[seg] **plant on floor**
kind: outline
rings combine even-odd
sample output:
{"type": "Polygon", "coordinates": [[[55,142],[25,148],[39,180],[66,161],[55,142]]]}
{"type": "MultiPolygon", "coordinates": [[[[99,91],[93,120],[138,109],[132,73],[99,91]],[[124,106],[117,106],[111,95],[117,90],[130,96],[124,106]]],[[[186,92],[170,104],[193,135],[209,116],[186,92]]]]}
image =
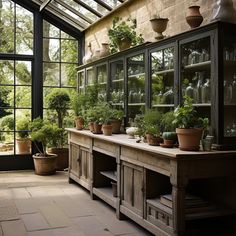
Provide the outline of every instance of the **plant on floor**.
{"type": "Polygon", "coordinates": [[[113,18],[112,27],[108,30],[108,34],[110,42],[110,49],[111,53],[115,53],[119,50],[125,49],[127,48],[122,48],[121,43],[122,43],[126,40],[132,46],[138,45],[139,44],[143,42],[143,39],[141,33],[139,36],[136,32],[136,20],[132,19],[127,19],[126,21],[122,20],[123,19],[117,16],[113,18]]]}

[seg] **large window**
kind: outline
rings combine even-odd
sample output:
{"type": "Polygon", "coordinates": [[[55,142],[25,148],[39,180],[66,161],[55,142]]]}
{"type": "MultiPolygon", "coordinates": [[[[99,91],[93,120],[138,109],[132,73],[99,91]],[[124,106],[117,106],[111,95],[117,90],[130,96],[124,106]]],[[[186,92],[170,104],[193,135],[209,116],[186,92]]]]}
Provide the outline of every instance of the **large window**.
{"type": "Polygon", "coordinates": [[[31,150],[31,144],[28,138],[29,132],[28,124],[31,119],[32,77],[32,65],[33,43],[33,15],[32,13],[9,0],[2,0],[0,3],[0,155],[26,154],[30,154],[31,150]],[[22,149],[22,143],[27,144],[22,149]],[[12,59],[9,60],[9,54],[12,59]]]}
{"type": "MultiPolygon", "coordinates": [[[[56,112],[48,109],[47,108],[47,95],[55,89],[64,88],[70,95],[72,90],[76,89],[76,74],[78,63],[78,41],[72,37],[48,22],[44,20],[43,29],[43,78],[44,106],[44,118],[51,120],[55,122],[56,118],[56,112]]],[[[65,120],[64,126],[72,126],[72,117],[70,110],[69,113],[65,120]]]]}

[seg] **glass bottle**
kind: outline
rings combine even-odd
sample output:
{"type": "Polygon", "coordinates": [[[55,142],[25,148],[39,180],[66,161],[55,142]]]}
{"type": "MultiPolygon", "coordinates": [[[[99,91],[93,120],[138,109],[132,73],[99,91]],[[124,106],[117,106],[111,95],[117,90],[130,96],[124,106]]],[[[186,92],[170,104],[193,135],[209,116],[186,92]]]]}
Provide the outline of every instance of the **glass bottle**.
{"type": "Polygon", "coordinates": [[[202,103],[203,101],[203,93],[202,95],[203,90],[203,86],[204,72],[199,72],[198,75],[196,89],[196,102],[198,103],[202,103]]]}
{"type": "Polygon", "coordinates": [[[162,91],[160,91],[157,96],[157,104],[162,104],[163,102],[163,95],[162,91]]]}
{"type": "Polygon", "coordinates": [[[129,103],[133,103],[133,90],[130,90],[128,100],[129,103]]]}
{"type": "Polygon", "coordinates": [[[192,83],[189,83],[189,84],[186,89],[185,91],[185,95],[193,99],[194,99],[195,96],[193,95],[195,94],[194,89],[192,83]]]}
{"type": "Polygon", "coordinates": [[[224,103],[226,104],[231,102],[232,100],[232,86],[227,82],[229,81],[224,80],[224,103]]]}
{"type": "Polygon", "coordinates": [[[201,97],[202,95],[202,103],[210,103],[211,97],[210,82],[209,78],[208,80],[207,78],[206,81],[202,86],[201,97]]]}
{"type": "Polygon", "coordinates": [[[163,100],[164,100],[166,104],[173,104],[174,102],[174,95],[173,90],[171,87],[168,91],[163,94],[163,100]]]}
{"type": "Polygon", "coordinates": [[[236,74],[234,74],[232,84],[232,102],[235,103],[236,103],[236,74]]]}

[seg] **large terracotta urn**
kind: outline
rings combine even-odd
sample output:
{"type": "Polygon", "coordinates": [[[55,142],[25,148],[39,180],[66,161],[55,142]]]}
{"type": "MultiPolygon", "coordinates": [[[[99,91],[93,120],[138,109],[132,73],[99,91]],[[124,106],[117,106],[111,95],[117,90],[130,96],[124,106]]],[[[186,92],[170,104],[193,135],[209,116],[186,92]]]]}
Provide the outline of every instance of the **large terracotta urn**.
{"type": "Polygon", "coordinates": [[[201,25],[202,21],[203,21],[203,17],[202,16],[200,13],[200,6],[190,6],[188,9],[186,16],[186,20],[188,24],[189,24],[191,28],[195,28],[201,25]]]}

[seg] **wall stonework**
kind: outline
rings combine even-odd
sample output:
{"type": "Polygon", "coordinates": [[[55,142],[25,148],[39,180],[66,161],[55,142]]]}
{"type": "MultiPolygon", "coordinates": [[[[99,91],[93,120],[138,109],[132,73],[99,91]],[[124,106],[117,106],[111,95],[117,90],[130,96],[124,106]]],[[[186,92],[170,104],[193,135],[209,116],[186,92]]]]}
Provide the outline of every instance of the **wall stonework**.
{"type": "MultiPolygon", "coordinates": [[[[204,19],[202,25],[208,24],[212,13],[212,9],[213,3],[217,0],[134,0],[120,9],[102,20],[85,31],[85,45],[91,42],[92,47],[92,51],[94,51],[101,47],[101,43],[105,42],[109,42],[107,34],[108,29],[111,27],[113,16],[119,16],[125,19],[129,17],[137,19],[137,32],[142,34],[145,41],[149,41],[151,42],[155,41],[155,37],[156,33],[152,30],[151,25],[149,21],[154,14],[158,14],[162,17],[169,18],[167,29],[163,34],[165,35],[172,36],[190,29],[189,25],[186,22],[185,18],[187,9],[191,5],[200,5],[200,11],[204,19]]],[[[233,0],[235,9],[236,7],[236,0],[233,0]]]]}

